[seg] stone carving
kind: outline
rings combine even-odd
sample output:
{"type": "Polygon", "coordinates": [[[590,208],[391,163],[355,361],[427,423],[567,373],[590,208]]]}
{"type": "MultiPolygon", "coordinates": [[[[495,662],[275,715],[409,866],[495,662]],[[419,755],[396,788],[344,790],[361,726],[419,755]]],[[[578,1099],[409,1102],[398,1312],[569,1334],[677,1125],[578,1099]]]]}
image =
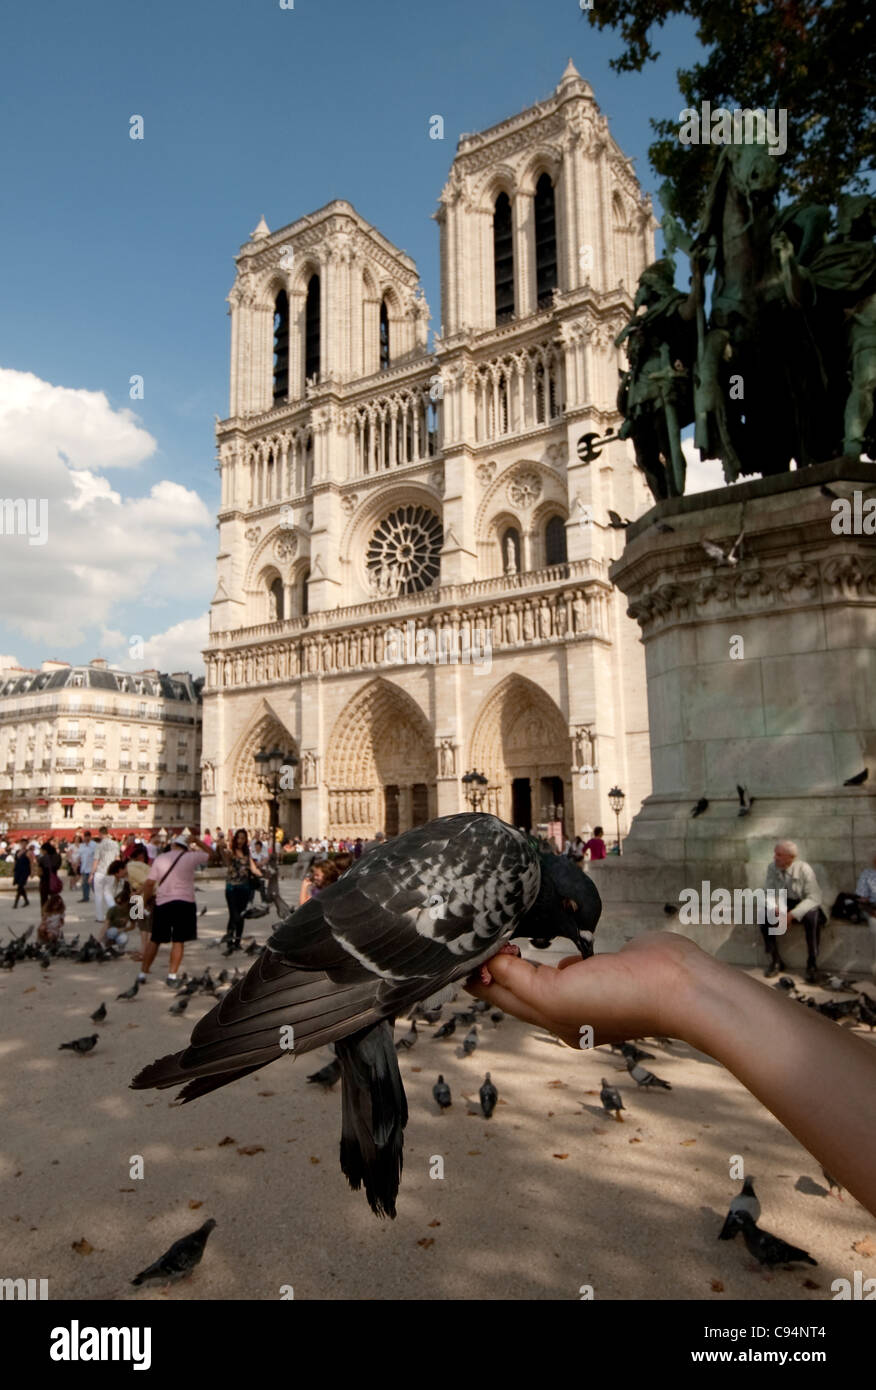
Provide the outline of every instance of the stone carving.
{"type": "Polygon", "coordinates": [[[514,476],[508,486],[508,498],[515,507],[522,508],[529,508],[536,502],[542,491],[541,479],[535,471],[524,471],[514,476]]]}
{"type": "Polygon", "coordinates": [[[341,507],[346,516],[350,517],[354,511],[358,501],[358,494],[347,494],[341,500],[341,507]]]}
{"type": "Polygon", "coordinates": [[[486,487],[490,484],[495,474],[497,466],[495,462],[483,462],[477,465],[475,472],[476,477],[481,486],[486,487]]]}
{"type": "Polygon", "coordinates": [[[215,768],[214,763],[210,760],[205,760],[202,762],[201,775],[201,790],[202,794],[211,794],[214,792],[215,778],[215,768]]]}
{"type": "Polygon", "coordinates": [[[244,534],[247,541],[254,545],[258,542],[262,534],[261,527],[255,526],[247,529],[244,534]]]}
{"type": "Polygon", "coordinates": [[[298,537],[294,534],[286,533],[279,538],[275,545],[274,551],[276,558],[283,562],[294,558],[297,553],[298,545],[298,537]]]}
{"type": "Polygon", "coordinates": [[[301,783],[302,787],[310,788],[316,785],[317,769],[317,756],[313,751],[307,750],[302,753],[301,760],[301,783]]]}

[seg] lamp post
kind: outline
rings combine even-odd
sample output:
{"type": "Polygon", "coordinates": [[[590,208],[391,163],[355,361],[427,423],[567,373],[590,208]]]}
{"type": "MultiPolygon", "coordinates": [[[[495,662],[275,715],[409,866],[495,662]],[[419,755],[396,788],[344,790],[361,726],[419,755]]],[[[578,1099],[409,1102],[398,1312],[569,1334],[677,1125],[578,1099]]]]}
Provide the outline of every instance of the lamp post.
{"type": "Polygon", "coordinates": [[[609,790],[608,796],[610,805],[616,816],[617,844],[618,855],[622,854],[619,824],[619,819],[625,800],[625,794],[619,787],[615,786],[609,790]]]}
{"type": "Polygon", "coordinates": [[[294,754],[286,754],[276,745],[268,752],[262,747],[253,756],[256,769],[256,777],[269,794],[269,814],[270,856],[274,858],[276,850],[276,832],[278,825],[280,791],[289,789],[281,777],[281,770],[298,766],[299,758],[294,754]]]}
{"type": "Polygon", "coordinates": [[[471,806],[473,812],[478,812],[483,802],[488,784],[488,778],[478,771],[471,771],[463,775],[461,780],[465,790],[465,796],[471,806]]]}

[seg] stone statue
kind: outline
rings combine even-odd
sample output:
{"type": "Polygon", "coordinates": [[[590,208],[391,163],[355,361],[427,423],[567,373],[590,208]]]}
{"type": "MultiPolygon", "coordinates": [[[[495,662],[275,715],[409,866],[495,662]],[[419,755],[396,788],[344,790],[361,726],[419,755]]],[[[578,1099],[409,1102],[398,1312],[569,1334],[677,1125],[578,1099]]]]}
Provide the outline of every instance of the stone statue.
{"type": "Polygon", "coordinates": [[[508,609],[506,620],[506,626],[507,640],[509,644],[516,644],[519,639],[519,626],[517,609],[513,606],[508,609]]]}
{"type": "Polygon", "coordinates": [[[441,776],[453,776],[455,769],[455,751],[451,739],[448,738],[441,741],[439,756],[440,770],[441,776]]]}
{"type": "Polygon", "coordinates": [[[513,536],[509,534],[506,538],[505,543],[505,574],[510,576],[517,575],[516,549],[513,536]]]}
{"type": "Polygon", "coordinates": [[[523,606],[523,634],[524,640],[529,641],[533,639],[535,634],[534,617],[532,604],[528,603],[523,606]]]}
{"type": "Polygon", "coordinates": [[[202,794],[212,794],[214,791],[214,766],[211,761],[205,760],[202,764],[202,775],[201,788],[202,794]]]}
{"type": "Polygon", "coordinates": [[[580,591],[575,591],[572,606],[574,631],[577,633],[586,631],[587,625],[587,606],[586,601],[580,591]]]}

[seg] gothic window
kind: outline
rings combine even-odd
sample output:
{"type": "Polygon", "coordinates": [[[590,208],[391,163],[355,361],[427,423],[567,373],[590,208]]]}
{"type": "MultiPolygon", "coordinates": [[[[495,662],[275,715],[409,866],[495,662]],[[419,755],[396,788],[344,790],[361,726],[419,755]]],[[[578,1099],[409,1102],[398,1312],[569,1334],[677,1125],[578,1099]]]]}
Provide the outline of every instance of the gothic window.
{"type": "Polygon", "coordinates": [[[379,364],[381,370],[389,369],[390,363],[390,340],[388,311],[385,300],[381,302],[379,326],[379,364]]]}
{"type": "Polygon", "coordinates": [[[273,400],[277,402],[285,400],[288,395],[289,341],[289,306],[286,292],[282,289],[275,298],[274,315],[273,400]]]}
{"type": "Polygon", "coordinates": [[[520,533],[515,527],[509,527],[504,532],[501,539],[502,557],[502,572],[507,575],[519,573],[521,569],[521,556],[520,533]]]}
{"type": "Polygon", "coordinates": [[[320,277],[315,273],[308,282],[305,312],[305,378],[309,380],[319,376],[321,368],[320,349],[321,309],[320,277]]]}
{"type": "Polygon", "coordinates": [[[548,521],[545,531],[545,564],[549,566],[566,563],[567,559],[567,539],[565,523],[562,517],[554,516],[548,521]]]}
{"type": "Polygon", "coordinates": [[[269,620],[282,620],[284,617],[284,598],[282,580],[279,577],[274,579],[269,588],[269,620]]]}
{"type": "Polygon", "coordinates": [[[511,204],[507,194],[503,192],[497,198],[494,209],[493,224],[494,266],[496,321],[497,325],[512,319],[515,312],[512,213],[511,204]]]}
{"type": "Polygon", "coordinates": [[[554,188],[549,175],[545,173],[539,178],[536,188],[534,203],[537,294],[539,308],[547,307],[551,300],[551,293],[558,285],[558,268],[554,188]]]}
{"type": "Polygon", "coordinates": [[[300,611],[301,615],[307,615],[308,611],[308,587],[310,576],[309,568],[302,577],[300,588],[300,611]]]}
{"type": "Polygon", "coordinates": [[[382,597],[391,597],[413,593],[429,587],[434,583],[440,573],[440,555],[443,544],[443,529],[439,518],[425,507],[412,505],[400,508],[384,519],[374,532],[368,547],[366,563],[375,590],[382,597]]]}

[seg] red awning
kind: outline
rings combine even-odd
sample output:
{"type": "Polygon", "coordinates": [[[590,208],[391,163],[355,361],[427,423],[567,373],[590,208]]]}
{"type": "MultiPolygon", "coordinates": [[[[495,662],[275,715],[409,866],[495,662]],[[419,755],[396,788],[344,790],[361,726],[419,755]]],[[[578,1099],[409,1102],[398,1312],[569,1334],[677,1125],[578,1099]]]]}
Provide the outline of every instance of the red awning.
{"type": "Polygon", "coordinates": [[[131,799],[120,799],[118,803],[120,808],[126,808],[130,807],[131,803],[131,799]]]}
{"type": "Polygon", "coordinates": [[[143,800],[138,800],[137,804],[139,808],[145,808],[149,805],[149,801],[145,799],[141,799],[143,800]]]}
{"type": "Polygon", "coordinates": [[[66,798],[62,797],[60,800],[62,805],[76,805],[76,798],[66,798]]]}

